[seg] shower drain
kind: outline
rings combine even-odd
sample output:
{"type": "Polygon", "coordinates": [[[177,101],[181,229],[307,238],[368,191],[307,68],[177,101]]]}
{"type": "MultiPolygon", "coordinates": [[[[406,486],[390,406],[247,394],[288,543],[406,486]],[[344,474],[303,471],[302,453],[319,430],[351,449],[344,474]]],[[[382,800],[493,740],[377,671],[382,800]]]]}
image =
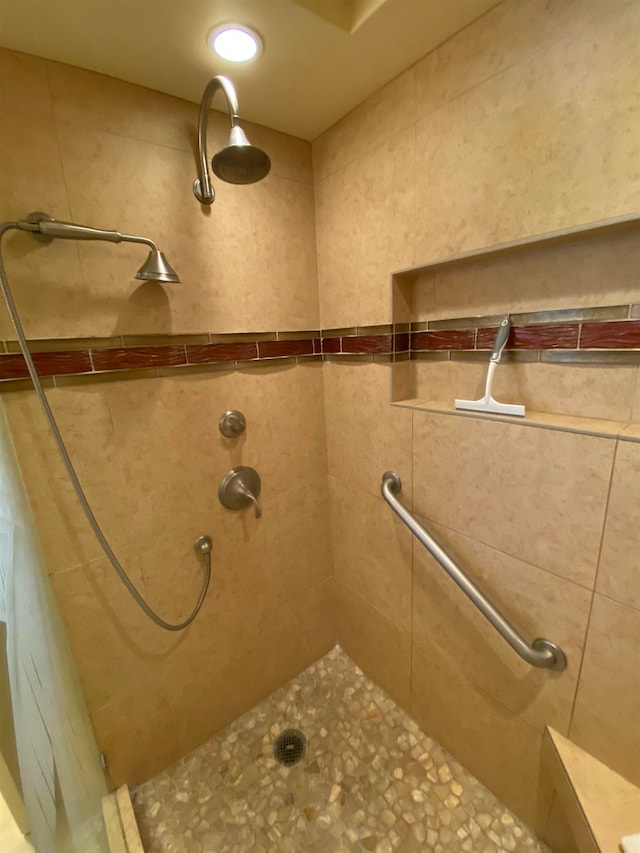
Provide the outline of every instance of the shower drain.
{"type": "Polygon", "coordinates": [[[280,763],[286,766],[291,766],[297,763],[305,755],[307,742],[305,737],[299,730],[293,729],[287,729],[278,736],[275,742],[273,751],[275,759],[280,763]]]}

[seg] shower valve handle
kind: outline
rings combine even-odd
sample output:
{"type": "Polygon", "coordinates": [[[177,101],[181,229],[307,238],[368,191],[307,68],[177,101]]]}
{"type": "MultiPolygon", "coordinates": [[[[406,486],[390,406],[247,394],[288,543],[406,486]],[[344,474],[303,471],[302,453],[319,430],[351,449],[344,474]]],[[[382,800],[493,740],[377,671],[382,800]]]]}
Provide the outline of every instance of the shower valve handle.
{"type": "Polygon", "coordinates": [[[256,520],[262,517],[262,510],[258,500],[261,489],[261,482],[260,477],[255,469],[245,466],[239,466],[228,471],[220,482],[218,489],[218,496],[221,503],[227,508],[233,510],[240,510],[253,505],[254,512],[256,520]]]}
{"type": "Polygon", "coordinates": [[[258,501],[257,497],[248,489],[241,483],[239,486],[239,491],[247,498],[253,503],[255,518],[257,519],[261,518],[262,514],[262,510],[258,501]]]}

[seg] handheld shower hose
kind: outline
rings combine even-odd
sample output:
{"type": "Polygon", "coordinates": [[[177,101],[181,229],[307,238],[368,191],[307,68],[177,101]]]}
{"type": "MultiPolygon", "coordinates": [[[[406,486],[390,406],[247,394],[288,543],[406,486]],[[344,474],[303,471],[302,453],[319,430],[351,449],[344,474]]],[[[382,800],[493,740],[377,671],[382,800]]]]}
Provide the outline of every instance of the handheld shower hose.
{"type": "MultiPolygon", "coordinates": [[[[88,521],[106,556],[123,583],[136,602],[150,619],[160,627],[168,631],[180,631],[192,623],[201,608],[207,592],[211,575],[211,538],[202,535],[195,544],[196,551],[202,555],[205,563],[205,578],[196,604],[190,615],[180,623],[175,624],[165,621],[147,604],[119,562],[109,544],[93,512],[82,488],[41,383],[30,352],[5,271],[1,247],[2,239],[9,230],[20,230],[35,233],[39,231],[37,224],[28,221],[0,223],[0,285],[30,376],[77,497],[88,521]]],[[[117,232],[106,232],[65,223],[59,224],[68,226],[68,230],[50,236],[71,239],[95,239],[113,242],[140,242],[158,249],[153,243],[145,238],[128,237],[117,232]]],[[[173,279],[165,278],[161,280],[177,280],[177,276],[173,279]]]]}

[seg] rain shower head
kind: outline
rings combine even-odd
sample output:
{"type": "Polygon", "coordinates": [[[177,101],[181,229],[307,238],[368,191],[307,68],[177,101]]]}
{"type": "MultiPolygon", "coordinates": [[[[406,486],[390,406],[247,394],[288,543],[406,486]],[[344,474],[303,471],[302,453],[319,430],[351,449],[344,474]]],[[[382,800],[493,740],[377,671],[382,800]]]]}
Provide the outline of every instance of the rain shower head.
{"type": "Polygon", "coordinates": [[[226,182],[236,184],[249,184],[262,180],[269,172],[271,165],[270,159],[266,153],[255,146],[251,145],[239,123],[238,102],[234,87],[230,80],[223,76],[216,76],[209,83],[204,91],[200,107],[198,131],[198,143],[200,166],[200,177],[195,180],[193,187],[195,197],[203,204],[212,204],[215,197],[208,170],[206,140],[207,121],[212,99],[217,90],[221,89],[226,97],[231,124],[229,144],[212,158],[212,167],[216,175],[226,182]]]}
{"type": "Polygon", "coordinates": [[[149,256],[134,278],[141,280],[168,283],[180,283],[179,278],[155,243],[148,238],[125,234],[112,230],[104,230],[62,221],[54,220],[50,215],[40,212],[32,212],[25,219],[17,223],[20,229],[32,233],[34,237],[44,242],[49,242],[57,238],[79,240],[94,240],[118,243],[125,242],[145,244],[150,248],[149,256]]]}
{"type": "Polygon", "coordinates": [[[269,156],[260,149],[250,144],[243,130],[238,124],[231,128],[229,144],[215,155],[212,160],[212,167],[215,174],[226,182],[236,184],[250,184],[261,180],[268,174],[271,165],[269,156]]]}

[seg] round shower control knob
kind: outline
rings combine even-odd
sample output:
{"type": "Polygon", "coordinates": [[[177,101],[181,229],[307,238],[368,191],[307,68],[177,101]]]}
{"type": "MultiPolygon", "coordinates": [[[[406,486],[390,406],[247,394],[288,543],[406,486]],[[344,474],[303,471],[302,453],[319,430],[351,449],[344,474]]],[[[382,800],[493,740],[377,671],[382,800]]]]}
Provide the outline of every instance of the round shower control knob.
{"type": "Polygon", "coordinates": [[[244,431],[246,427],[246,420],[243,414],[236,410],[231,410],[224,413],[220,419],[219,424],[220,432],[226,437],[231,438],[235,438],[241,435],[244,431]]]}

